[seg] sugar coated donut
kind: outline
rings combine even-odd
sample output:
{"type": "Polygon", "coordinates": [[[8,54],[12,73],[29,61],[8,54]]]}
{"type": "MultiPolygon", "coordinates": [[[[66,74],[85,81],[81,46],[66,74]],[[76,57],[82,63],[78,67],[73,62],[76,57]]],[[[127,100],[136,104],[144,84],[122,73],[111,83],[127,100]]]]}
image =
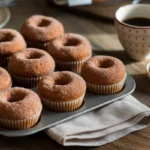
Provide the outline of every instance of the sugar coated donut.
{"type": "Polygon", "coordinates": [[[81,69],[84,62],[91,57],[92,53],[92,48],[89,41],[84,37],[80,35],[71,33],[70,33],[57,37],[49,42],[48,49],[48,53],[50,53],[55,60],[56,62],[56,66],[61,69],[80,72],[81,69]]]}
{"type": "Polygon", "coordinates": [[[94,56],[86,62],[84,64],[82,68],[81,74],[84,79],[86,80],[88,89],[96,93],[103,94],[113,94],[120,91],[123,88],[125,79],[126,77],[125,67],[123,63],[118,59],[113,57],[107,56],[94,56]]]}
{"type": "Polygon", "coordinates": [[[0,67],[0,92],[1,92],[9,88],[11,88],[12,82],[11,78],[8,72],[4,69],[0,67]]]}
{"type": "Polygon", "coordinates": [[[38,49],[33,48],[29,48],[24,51],[20,52],[19,52],[13,55],[9,61],[8,68],[14,80],[18,85],[22,85],[26,87],[30,86],[28,87],[36,87],[40,79],[47,75],[48,75],[54,71],[55,67],[55,63],[52,57],[46,52],[38,49]]]}
{"type": "Polygon", "coordinates": [[[63,34],[64,34],[64,28],[62,24],[57,20],[51,17],[44,16],[40,15],[34,15],[32,16],[26,20],[25,21],[21,28],[21,32],[24,37],[26,40],[28,44],[28,46],[33,47],[42,48],[42,44],[45,49],[47,45],[47,42],[54,38],[63,34]]]}
{"type": "Polygon", "coordinates": [[[42,107],[42,105],[39,96],[34,92],[30,90],[22,88],[15,87],[15,88],[10,89],[0,93],[0,125],[1,125],[7,128],[14,129],[26,129],[36,124],[39,119],[41,113],[42,107]]]}
{"type": "Polygon", "coordinates": [[[41,97],[44,106],[52,110],[59,111],[72,111],[80,107],[83,101],[86,89],[86,84],[82,77],[74,73],[66,71],[61,71],[63,72],[55,72],[52,74],[43,78],[40,82],[38,88],[39,93],[41,97]]]}
{"type": "Polygon", "coordinates": [[[24,40],[24,39],[20,33],[15,30],[11,29],[0,29],[0,65],[7,66],[8,61],[11,55],[20,51],[24,50],[26,48],[26,44],[24,40]]]}

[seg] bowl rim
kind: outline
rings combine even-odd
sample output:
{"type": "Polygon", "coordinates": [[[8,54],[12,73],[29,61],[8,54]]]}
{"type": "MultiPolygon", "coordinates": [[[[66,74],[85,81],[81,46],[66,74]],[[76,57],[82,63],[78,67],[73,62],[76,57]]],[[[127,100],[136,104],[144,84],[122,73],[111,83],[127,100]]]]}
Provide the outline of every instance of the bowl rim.
{"type": "Polygon", "coordinates": [[[150,26],[144,26],[146,27],[141,26],[143,27],[140,26],[140,27],[127,24],[118,20],[116,16],[117,16],[117,12],[121,9],[125,7],[132,6],[136,6],[134,7],[139,6],[146,6],[147,8],[147,4],[127,4],[129,5],[125,5],[118,8],[115,13],[115,18],[114,16],[115,21],[124,26],[135,29],[143,29],[141,30],[146,29],[150,29],[150,26]]]}
{"type": "Polygon", "coordinates": [[[150,77],[150,64],[149,62],[146,66],[146,72],[149,77],[150,77]]]}

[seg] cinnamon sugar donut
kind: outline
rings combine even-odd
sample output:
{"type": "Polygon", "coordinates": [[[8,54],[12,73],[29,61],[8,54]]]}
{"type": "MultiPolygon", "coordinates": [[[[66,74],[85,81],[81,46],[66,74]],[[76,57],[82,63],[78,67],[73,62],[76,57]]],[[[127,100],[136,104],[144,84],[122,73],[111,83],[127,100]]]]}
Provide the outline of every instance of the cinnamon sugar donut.
{"type": "Polygon", "coordinates": [[[44,49],[46,50],[47,45],[48,41],[49,41],[54,38],[63,34],[64,34],[64,28],[62,24],[57,20],[51,17],[48,17],[40,15],[33,15],[25,21],[21,28],[21,32],[25,39],[26,39],[28,46],[29,47],[34,47],[44,49]]]}
{"type": "Polygon", "coordinates": [[[67,112],[68,111],[72,111],[79,108],[82,104],[86,89],[86,84],[84,80],[78,75],[74,73],[68,71],[64,71],[62,72],[55,72],[52,74],[43,78],[40,82],[38,88],[38,90],[42,100],[42,102],[46,108],[56,111],[63,111],[67,112]]]}
{"type": "Polygon", "coordinates": [[[34,92],[30,90],[16,87],[11,89],[5,91],[5,92],[0,93],[0,125],[1,125],[7,128],[14,129],[25,129],[29,128],[37,123],[41,114],[42,106],[39,96],[34,92]]]}
{"type": "Polygon", "coordinates": [[[56,64],[56,67],[59,69],[72,71],[76,72],[80,72],[81,69],[84,62],[91,57],[92,53],[92,49],[90,44],[88,40],[84,37],[80,35],[71,33],[67,34],[57,37],[51,41],[49,43],[47,52],[50,53],[55,60],[56,64]]]}
{"type": "Polygon", "coordinates": [[[26,44],[21,34],[15,30],[9,29],[0,29],[0,65],[3,66],[7,66],[8,62],[9,59],[11,55],[19,51],[21,51],[25,49],[26,48],[26,44]]]}
{"type": "Polygon", "coordinates": [[[94,56],[86,62],[84,64],[82,68],[81,74],[87,83],[87,88],[88,90],[97,94],[113,94],[118,92],[123,88],[126,76],[125,67],[123,63],[118,59],[113,57],[107,56],[94,56]]]}
{"type": "Polygon", "coordinates": [[[0,67],[0,92],[1,92],[11,87],[12,83],[12,81],[10,76],[8,72],[4,69],[0,67]]]}
{"type": "Polygon", "coordinates": [[[8,66],[8,68],[12,76],[12,77],[16,84],[24,87],[28,87],[33,88],[31,87],[36,87],[41,78],[42,78],[47,75],[48,75],[53,72],[55,67],[55,63],[53,59],[47,52],[39,50],[40,49],[31,48],[27,48],[25,51],[19,52],[13,55],[10,59],[8,66]]]}

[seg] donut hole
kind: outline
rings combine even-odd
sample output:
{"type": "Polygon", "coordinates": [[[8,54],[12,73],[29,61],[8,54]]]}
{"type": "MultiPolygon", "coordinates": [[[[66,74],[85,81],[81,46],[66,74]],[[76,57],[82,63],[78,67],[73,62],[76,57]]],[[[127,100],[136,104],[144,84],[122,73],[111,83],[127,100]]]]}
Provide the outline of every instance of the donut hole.
{"type": "Polygon", "coordinates": [[[66,39],[68,40],[64,41],[63,45],[66,46],[75,46],[79,45],[80,42],[78,40],[74,39],[66,39]]]}
{"type": "Polygon", "coordinates": [[[105,60],[100,62],[99,61],[98,67],[101,68],[109,68],[113,66],[114,64],[115,63],[111,60],[105,60]]]}
{"type": "Polygon", "coordinates": [[[37,53],[31,53],[25,58],[30,59],[39,59],[43,56],[41,54],[37,53]]]}
{"type": "Polygon", "coordinates": [[[70,77],[69,79],[68,76],[64,75],[64,76],[59,77],[55,79],[55,85],[66,85],[70,83],[71,81],[70,77]]]}
{"type": "Polygon", "coordinates": [[[16,92],[12,94],[8,97],[7,101],[11,103],[20,101],[24,99],[25,98],[25,94],[24,93],[16,92]]]}
{"type": "Polygon", "coordinates": [[[8,42],[13,40],[14,36],[9,33],[5,34],[0,37],[0,42],[8,42]]]}
{"type": "Polygon", "coordinates": [[[70,83],[68,80],[64,79],[58,79],[56,80],[55,81],[55,85],[66,85],[70,83]]]}
{"type": "Polygon", "coordinates": [[[38,24],[39,27],[45,27],[49,25],[50,23],[51,22],[45,19],[42,19],[38,24]]]}

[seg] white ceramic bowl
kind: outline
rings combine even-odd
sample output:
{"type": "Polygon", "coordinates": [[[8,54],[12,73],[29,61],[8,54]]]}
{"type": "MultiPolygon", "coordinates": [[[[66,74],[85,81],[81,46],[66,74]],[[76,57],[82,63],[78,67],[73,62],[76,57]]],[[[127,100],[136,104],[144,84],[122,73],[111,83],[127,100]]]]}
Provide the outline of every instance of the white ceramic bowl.
{"type": "Polygon", "coordinates": [[[11,14],[8,8],[4,7],[2,8],[0,8],[0,28],[3,28],[8,22],[10,20],[11,14]]]}
{"type": "Polygon", "coordinates": [[[146,70],[147,76],[148,76],[150,80],[150,62],[148,65],[147,63],[146,70]]]}
{"type": "Polygon", "coordinates": [[[149,18],[150,20],[150,5],[142,4],[136,4],[138,5],[130,4],[132,5],[127,5],[119,8],[116,12],[115,17],[115,23],[120,41],[128,55],[129,55],[129,57],[135,60],[140,60],[149,59],[150,57],[150,26],[143,27],[135,26],[130,25],[123,22],[126,19],[140,17],[149,18]]]}

